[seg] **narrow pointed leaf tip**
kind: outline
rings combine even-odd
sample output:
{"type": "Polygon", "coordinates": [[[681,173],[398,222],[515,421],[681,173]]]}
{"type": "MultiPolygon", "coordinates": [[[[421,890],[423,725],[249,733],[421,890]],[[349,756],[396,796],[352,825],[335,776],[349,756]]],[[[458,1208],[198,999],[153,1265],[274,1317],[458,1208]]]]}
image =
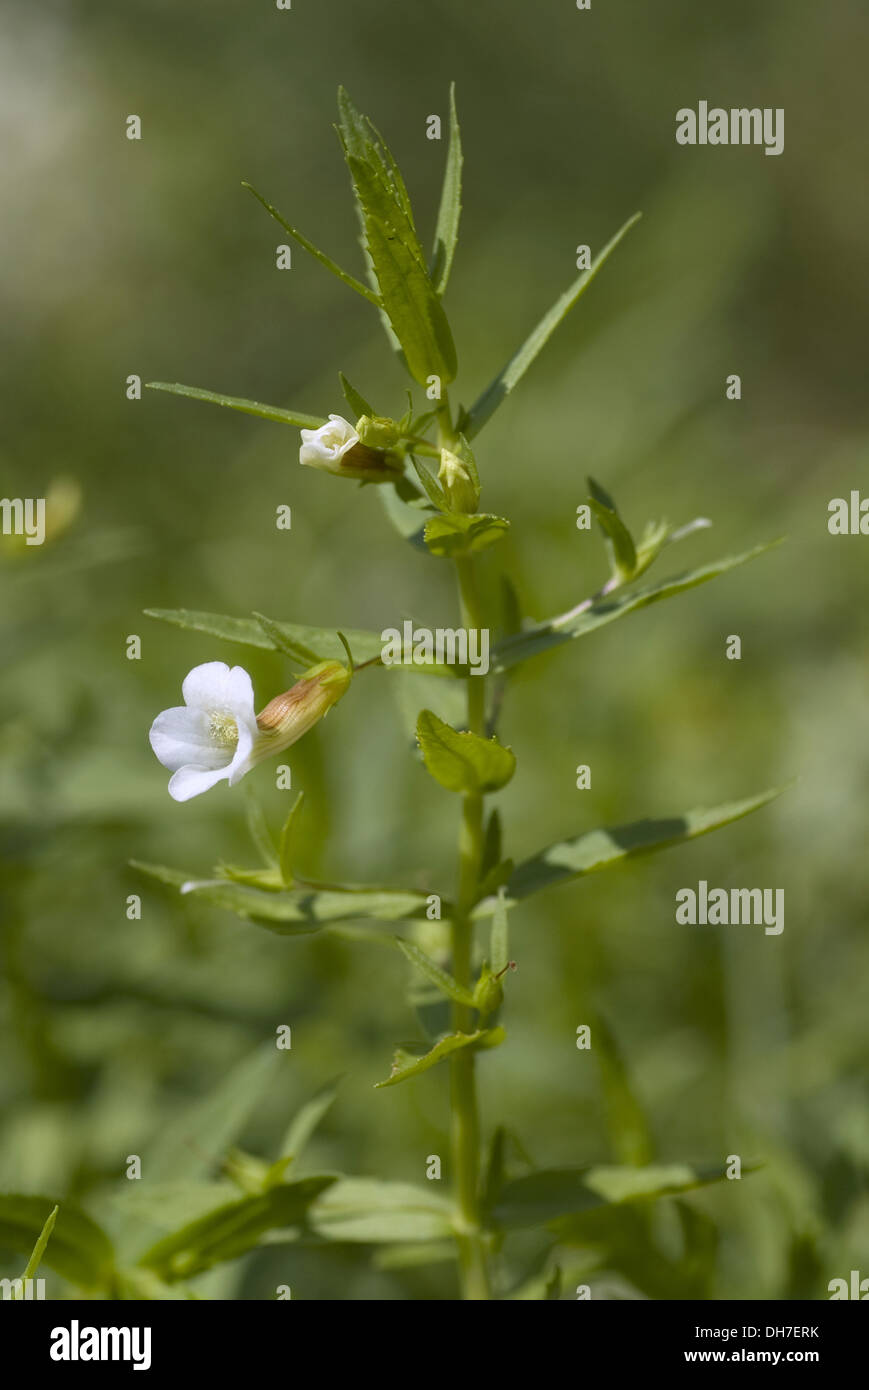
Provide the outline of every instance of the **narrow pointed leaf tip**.
{"type": "Polygon", "coordinates": [[[450,137],[442,191],[436,229],[431,278],[437,293],[441,296],[446,289],[457,245],[461,208],[461,189],[463,157],[455,94],[455,82],[450,87],[450,137]]]}
{"type": "Polygon", "coordinates": [[[152,381],[146,383],[146,389],[158,390],[217,405],[277,422],[289,424],[299,428],[309,428],[316,429],[323,425],[325,418],[269,405],[249,399],[230,396],[199,388],[192,387],[178,383],[152,381]]]}
{"type": "Polygon", "coordinates": [[[639,211],[626,222],[600,252],[588,270],[582,271],[569,288],[559,298],[464,416],[460,426],[468,439],[477,434],[494,412],[523,376],[555,330],[575,305],[616,248],[642,215],[639,211]]]}
{"type": "Polygon", "coordinates": [[[446,384],[454,379],[457,367],[455,347],[450,327],[428,269],[416,229],[406,186],[390,150],[371,122],[358,111],[343,88],[339,90],[339,134],[352,181],[362,225],[365,248],[381,305],[412,377],[423,386],[434,373],[446,384]]]}
{"type": "Polygon", "coordinates": [[[380,301],[377,295],[361,282],[343,270],[304,235],[283,218],[276,208],[265,199],[250,183],[243,181],[242,186],[247,189],[268,212],[273,219],[286,231],[289,236],[341,281],[376,307],[380,308],[380,301]]]}
{"type": "Polygon", "coordinates": [[[712,808],[699,808],[678,815],[644,820],[612,828],[594,830],[576,838],[551,845],[517,866],[508,885],[508,894],[516,900],[541,890],[618,864],[638,855],[654,852],[694,839],[741,819],[762,808],[782,794],[784,787],[779,787],[750,798],[721,804],[712,808]]]}

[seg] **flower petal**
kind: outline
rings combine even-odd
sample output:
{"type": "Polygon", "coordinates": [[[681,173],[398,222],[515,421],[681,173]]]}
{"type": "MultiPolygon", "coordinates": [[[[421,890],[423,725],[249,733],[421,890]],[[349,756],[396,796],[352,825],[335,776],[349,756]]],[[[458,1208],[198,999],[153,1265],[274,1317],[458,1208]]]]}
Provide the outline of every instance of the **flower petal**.
{"type": "Polygon", "coordinates": [[[228,777],[228,767],[206,770],[192,764],[179,768],[170,779],[168,790],[173,799],[179,802],[184,802],[201,793],[208,790],[218,782],[228,777]]]}
{"type": "Polygon", "coordinates": [[[149,734],[149,739],[152,749],[163,766],[174,772],[188,764],[194,764],[206,770],[216,769],[229,765],[229,750],[214,743],[210,730],[210,716],[204,709],[181,706],[162,711],[153,722],[149,734]]]}
{"type": "Polygon", "coordinates": [[[182,693],[186,705],[211,710],[234,710],[234,705],[246,700],[253,707],[253,690],[249,674],[241,667],[230,668],[225,662],[208,662],[193,668],[183,680],[182,693]]]}

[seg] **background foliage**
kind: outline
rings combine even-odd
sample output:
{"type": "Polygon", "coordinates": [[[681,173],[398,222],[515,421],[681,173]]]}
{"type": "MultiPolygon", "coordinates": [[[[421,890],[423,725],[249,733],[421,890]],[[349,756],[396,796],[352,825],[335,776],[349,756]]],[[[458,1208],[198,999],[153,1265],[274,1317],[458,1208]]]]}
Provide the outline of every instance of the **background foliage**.
{"type": "MultiPolygon", "coordinates": [[[[864,1263],[869,1226],[863,855],[866,836],[864,541],[827,536],[827,505],[865,477],[865,182],[859,179],[868,16],[854,3],[599,3],[586,15],[564,3],[396,6],[298,1],[291,13],[221,0],[209,6],[47,3],[4,16],[0,118],[4,127],[2,493],[39,496],[59,478],[81,489],[81,507],[64,534],[39,550],[3,545],[0,807],[3,972],[0,1188],[72,1196],[116,1232],[126,1155],[148,1156],[167,1129],[182,1136],[188,1179],[216,1175],[226,1114],[213,1127],[189,1110],[288,1021],[295,1041],[235,1136],[247,1150],[271,1156],[297,1107],[340,1072],[339,1096],[309,1146],[312,1166],[418,1183],[429,1153],[446,1153],[446,1074],[375,1092],[394,1041],[412,1031],[404,960],[329,937],[283,940],[201,904],[178,902],[128,868],[130,857],[186,866],[249,860],[242,799],[223,788],[187,806],[171,803],[145,735],[196,661],[243,659],[263,696],[286,687],[284,660],[149,623],[145,606],[270,613],[299,622],[375,627],[454,620],[450,575],[392,540],[375,496],[298,469],[296,431],[166,397],[124,400],[125,375],[185,381],[324,414],[341,408],[335,369],[400,414],[403,384],[365,307],[298,251],[289,274],[273,268],[277,229],[238,185],[248,178],[344,265],[359,274],[357,231],[332,122],[338,80],[388,135],[427,226],[436,208],[445,145],[424,140],[424,123],[456,79],[467,164],[463,236],[447,296],[460,354],[459,396],[468,404],[572,275],[577,242],[598,246],[638,206],[646,216],[490,428],[480,451],[488,508],[515,521],[487,570],[492,585],[509,546],[526,608],[542,617],[576,602],[605,578],[600,544],[573,526],[588,470],[616,495],[625,518],[711,516],[716,529],[683,542],[686,566],[789,532],[789,544],[715,584],[588,637],[519,674],[501,732],[520,764],[500,803],[516,858],[596,825],[739,798],[798,775],[801,783],[771,808],[704,841],[534,900],[513,913],[509,1043],[482,1061],[485,1123],[507,1120],[536,1160],[567,1165],[616,1159],[599,1065],[574,1045],[576,1025],[602,1018],[619,1042],[660,1162],[757,1157],[763,1171],[660,1207],[643,1239],[629,1227],[597,1276],[600,1292],[666,1297],[825,1297],[828,1280],[864,1263]],[[675,109],[700,100],[786,108],[785,155],[770,160],[758,149],[683,150],[673,140],[675,109]],[[785,888],[785,933],[675,927],[674,892],[697,882],[785,888]],[[724,376],[743,374],[743,402],[724,401],[724,376]],[[293,505],[292,533],[273,528],[277,504],[293,505]],[[725,636],[742,635],[743,661],[724,661],[725,636]],[[141,144],[123,138],[128,112],[143,117],[141,144]],[[130,892],[145,896],[141,923],[124,918],[130,892]],[[127,634],[142,634],[142,662],[124,659],[127,634]],[[574,790],[575,765],[592,765],[592,790],[574,790]]],[[[307,791],[303,852],[309,873],[443,888],[455,835],[449,807],[411,754],[409,722],[420,702],[374,672],[292,755],[294,783],[307,791]]],[[[301,1253],[282,1246],[204,1276],[207,1296],[269,1298],[281,1282],[302,1298],[452,1297],[452,1265],[409,1271],[374,1268],[364,1245],[301,1253]]],[[[264,767],[249,780],[274,825],[287,806],[264,767]]],[[[49,1271],[51,1297],[71,1287],[49,1271]]],[[[179,1189],[179,1218],[196,1215],[179,1189]]]]}

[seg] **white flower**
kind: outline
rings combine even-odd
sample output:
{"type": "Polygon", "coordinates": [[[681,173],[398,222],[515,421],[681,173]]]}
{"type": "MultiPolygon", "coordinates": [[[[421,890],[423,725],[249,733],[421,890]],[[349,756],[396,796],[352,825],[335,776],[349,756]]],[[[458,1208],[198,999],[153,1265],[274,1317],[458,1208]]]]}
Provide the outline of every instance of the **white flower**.
{"type": "Polygon", "coordinates": [[[254,751],[259,734],[254,705],[254,693],[250,675],[240,666],[230,667],[224,662],[210,662],[192,668],[181,686],[185,705],[162,711],[152,723],[149,736],[152,749],[161,763],[173,773],[169,783],[169,793],[176,801],[185,801],[226,779],[233,786],[255,764],[254,751]]]}
{"type": "Polygon", "coordinates": [[[343,456],[359,443],[359,435],[353,426],[345,419],[339,415],[331,414],[328,421],[316,430],[301,429],[302,443],[299,456],[301,465],[316,467],[327,471],[340,472],[343,456]]]}
{"type": "Polygon", "coordinates": [[[287,748],[306,734],[347,691],[353,672],[338,661],[328,660],[316,664],[287,691],[271,700],[257,717],[254,711],[254,694],[250,676],[241,666],[231,668],[221,662],[208,662],[191,670],[181,686],[185,705],[160,712],[150,728],[150,743],[159,761],[173,773],[168,788],[174,800],[185,801],[226,779],[232,787],[262,759],[287,748]]]}

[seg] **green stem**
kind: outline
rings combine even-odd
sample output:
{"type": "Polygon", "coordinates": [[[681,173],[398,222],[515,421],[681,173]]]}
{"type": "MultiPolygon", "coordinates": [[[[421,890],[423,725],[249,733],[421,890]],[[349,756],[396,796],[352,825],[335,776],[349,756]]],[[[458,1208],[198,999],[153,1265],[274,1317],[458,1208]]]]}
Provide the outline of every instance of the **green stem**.
{"type": "MultiPolygon", "coordinates": [[[[480,1206],[480,1137],[474,1051],[462,1048],[451,1060],[451,1093],[453,1166],[455,1172],[459,1257],[464,1297],[469,1300],[487,1300],[490,1296],[486,1245],[482,1228],[480,1206]]],[[[459,848],[459,886],[452,930],[453,976],[464,988],[471,988],[473,933],[471,914],[479,881],[483,844],[483,799],[480,793],[468,793],[463,796],[459,848]]],[[[468,628],[481,626],[481,611],[472,557],[456,560],[463,621],[468,628]]],[[[469,675],[467,682],[468,729],[482,735],[485,722],[485,677],[469,675]]],[[[453,1030],[467,1033],[473,1030],[472,1010],[466,1005],[454,1004],[453,1030]]]]}

